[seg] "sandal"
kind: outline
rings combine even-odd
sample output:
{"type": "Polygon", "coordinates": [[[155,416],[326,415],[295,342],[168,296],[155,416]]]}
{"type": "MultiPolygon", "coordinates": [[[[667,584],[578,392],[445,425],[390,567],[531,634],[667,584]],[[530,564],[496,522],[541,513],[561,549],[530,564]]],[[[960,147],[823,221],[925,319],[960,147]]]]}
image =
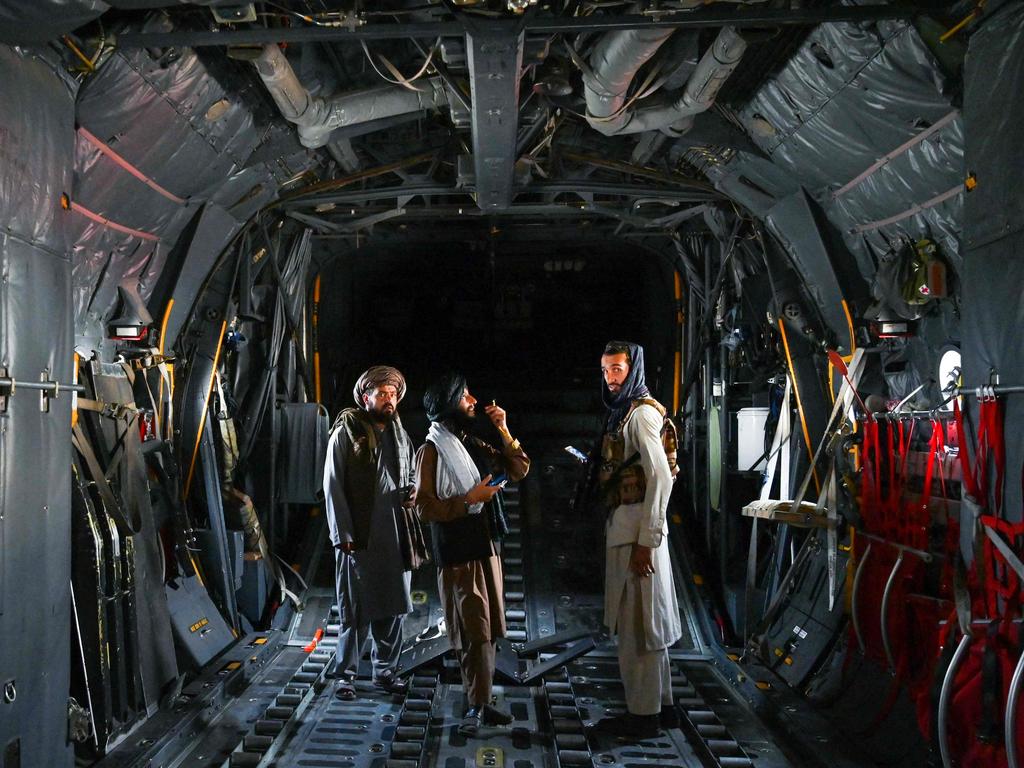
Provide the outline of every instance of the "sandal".
{"type": "Polygon", "coordinates": [[[476,735],[481,724],[481,716],[482,712],[480,707],[470,707],[466,712],[457,730],[459,734],[465,737],[472,737],[476,735]]]}
{"type": "Polygon", "coordinates": [[[345,680],[339,680],[336,686],[334,694],[340,701],[354,701],[357,697],[356,692],[352,684],[345,680]]]}
{"type": "Polygon", "coordinates": [[[373,681],[374,687],[385,692],[395,694],[407,694],[409,686],[408,681],[400,678],[392,674],[381,676],[373,681]]]}

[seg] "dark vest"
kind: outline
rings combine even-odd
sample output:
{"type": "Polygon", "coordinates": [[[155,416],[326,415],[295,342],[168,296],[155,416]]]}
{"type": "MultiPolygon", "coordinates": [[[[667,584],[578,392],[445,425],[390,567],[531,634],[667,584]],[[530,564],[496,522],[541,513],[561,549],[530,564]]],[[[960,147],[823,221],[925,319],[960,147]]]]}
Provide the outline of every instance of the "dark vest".
{"type": "Polygon", "coordinates": [[[440,568],[488,558],[494,554],[486,511],[447,523],[431,522],[432,543],[434,558],[440,568]]]}
{"type": "Polygon", "coordinates": [[[345,458],[344,491],[352,517],[354,539],[353,543],[357,550],[366,548],[377,489],[377,471],[380,448],[380,438],[366,412],[360,409],[350,408],[340,413],[333,428],[346,430],[348,441],[348,450],[345,458]]]}

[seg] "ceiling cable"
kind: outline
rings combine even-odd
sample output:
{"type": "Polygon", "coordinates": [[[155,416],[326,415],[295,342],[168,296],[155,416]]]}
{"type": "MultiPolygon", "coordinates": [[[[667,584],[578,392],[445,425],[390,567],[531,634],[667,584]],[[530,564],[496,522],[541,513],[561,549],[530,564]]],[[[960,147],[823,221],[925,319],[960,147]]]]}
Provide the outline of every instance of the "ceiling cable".
{"type": "Polygon", "coordinates": [[[363,50],[371,66],[380,77],[391,84],[400,86],[418,92],[424,90],[412,84],[425,74],[431,65],[432,59],[440,43],[440,37],[438,37],[429,52],[420,70],[414,75],[408,78],[404,77],[394,64],[387,58],[381,54],[376,54],[379,60],[395,79],[390,78],[381,71],[374,62],[373,57],[365,41],[360,41],[363,50]]]}

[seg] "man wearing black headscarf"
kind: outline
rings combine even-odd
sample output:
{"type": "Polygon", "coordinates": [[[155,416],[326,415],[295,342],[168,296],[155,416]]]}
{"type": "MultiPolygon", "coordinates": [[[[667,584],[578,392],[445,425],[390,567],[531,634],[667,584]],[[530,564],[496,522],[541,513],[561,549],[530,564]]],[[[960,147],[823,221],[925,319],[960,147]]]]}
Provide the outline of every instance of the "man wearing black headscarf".
{"type": "Polygon", "coordinates": [[[609,511],[606,529],[605,625],[618,637],[619,668],[625,691],[627,715],[600,720],[598,729],[624,738],[641,739],[657,737],[660,726],[674,727],[668,647],[681,637],[681,626],[668,549],[666,512],[673,478],[661,437],[665,410],[650,394],[645,382],[643,348],[631,342],[608,342],[600,361],[603,379],[602,396],[609,413],[602,440],[599,479],[605,506],[609,511]]]}
{"type": "Polygon", "coordinates": [[[470,434],[476,418],[476,399],[469,393],[464,376],[452,372],[438,381],[424,393],[424,408],[431,423],[426,442],[416,454],[416,503],[421,519],[430,522],[434,557],[439,568],[438,581],[450,641],[458,657],[469,707],[458,729],[463,736],[474,736],[481,725],[508,725],[513,717],[490,704],[495,661],[495,641],[505,634],[502,567],[492,517],[484,511],[503,484],[487,485],[495,473],[505,473],[505,480],[515,482],[526,476],[530,462],[518,441],[508,431],[505,411],[492,402],[484,411],[501,435],[503,447],[499,450],[470,434]]]}

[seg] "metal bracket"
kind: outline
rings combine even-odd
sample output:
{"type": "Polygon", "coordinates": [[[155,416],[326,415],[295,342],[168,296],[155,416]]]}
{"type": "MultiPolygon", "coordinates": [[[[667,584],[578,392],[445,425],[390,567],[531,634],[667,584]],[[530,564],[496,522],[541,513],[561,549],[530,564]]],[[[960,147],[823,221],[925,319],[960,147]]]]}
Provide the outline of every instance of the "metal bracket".
{"type": "Polygon", "coordinates": [[[518,23],[495,22],[487,25],[480,24],[466,35],[467,59],[470,76],[472,103],[471,123],[477,204],[483,211],[507,209],[512,203],[519,114],[519,85],[525,35],[518,23]]]}
{"type": "Polygon", "coordinates": [[[496,647],[495,670],[513,683],[521,685],[528,684],[551,671],[567,664],[576,658],[584,655],[595,649],[597,644],[592,634],[588,633],[569,647],[543,661],[535,662],[520,660],[516,647],[504,640],[499,640],[496,647]]]}
{"type": "Polygon", "coordinates": [[[45,389],[40,389],[40,411],[47,414],[50,410],[50,399],[55,399],[59,396],[60,384],[58,381],[51,380],[49,369],[44,369],[40,374],[40,383],[46,385],[52,384],[52,391],[45,389]]]}
{"type": "Polygon", "coordinates": [[[40,411],[49,413],[50,400],[58,397],[61,391],[72,391],[81,394],[85,393],[85,386],[80,384],[67,384],[50,378],[49,369],[45,369],[40,373],[40,377],[38,382],[16,380],[10,377],[6,368],[0,367],[0,413],[8,411],[8,399],[13,396],[18,389],[26,389],[40,391],[40,411]]]}
{"type": "Polygon", "coordinates": [[[78,743],[83,743],[87,741],[92,733],[92,727],[91,713],[85,708],[80,705],[73,697],[68,697],[68,736],[71,741],[78,743]]]}
{"type": "Polygon", "coordinates": [[[451,649],[451,642],[446,633],[442,635],[421,641],[417,641],[403,649],[396,670],[396,674],[404,676],[427,664],[446,655],[451,649]]]}

